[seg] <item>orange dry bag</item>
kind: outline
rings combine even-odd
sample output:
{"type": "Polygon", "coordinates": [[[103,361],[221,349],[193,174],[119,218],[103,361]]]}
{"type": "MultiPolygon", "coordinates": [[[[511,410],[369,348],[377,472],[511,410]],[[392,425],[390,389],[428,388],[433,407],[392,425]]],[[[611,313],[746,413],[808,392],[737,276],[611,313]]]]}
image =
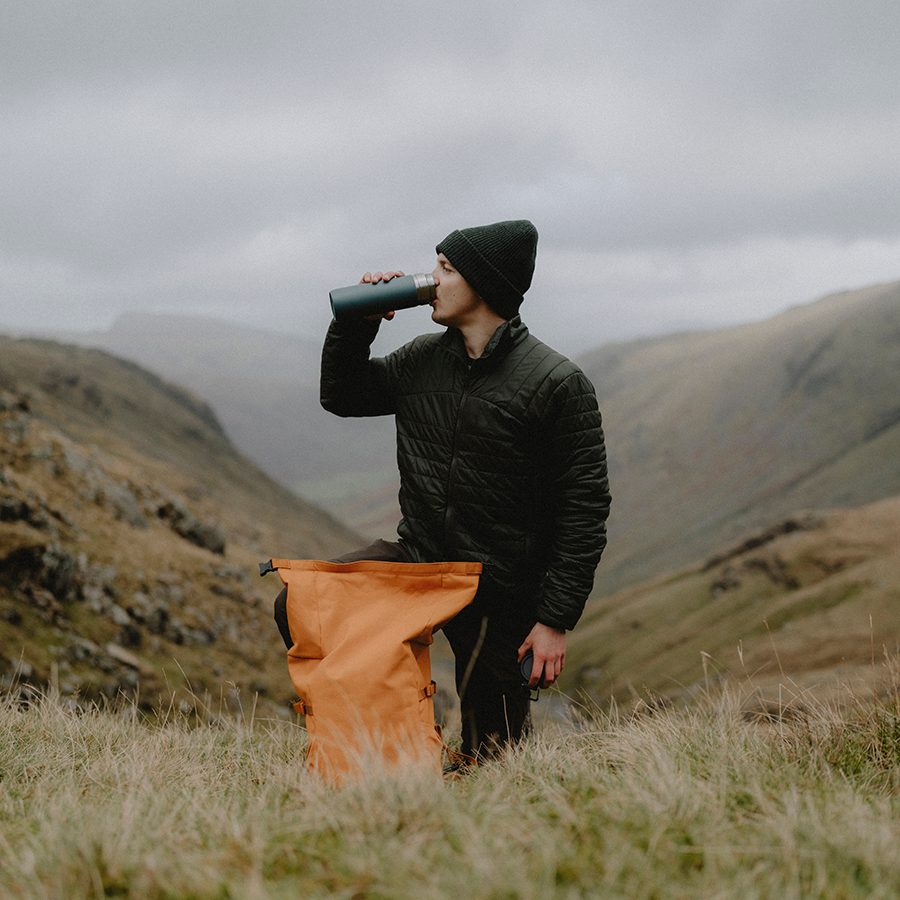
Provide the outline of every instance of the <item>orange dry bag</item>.
{"type": "Polygon", "coordinates": [[[308,767],[335,782],[364,773],[368,767],[422,766],[440,772],[442,742],[435,728],[429,648],[434,633],[474,599],[482,567],[480,563],[404,563],[377,561],[334,563],[318,560],[274,560],[260,566],[261,575],[276,569],[287,590],[287,622],[293,643],[287,653],[289,674],[300,699],[294,708],[305,714],[309,742],[308,767]]]}

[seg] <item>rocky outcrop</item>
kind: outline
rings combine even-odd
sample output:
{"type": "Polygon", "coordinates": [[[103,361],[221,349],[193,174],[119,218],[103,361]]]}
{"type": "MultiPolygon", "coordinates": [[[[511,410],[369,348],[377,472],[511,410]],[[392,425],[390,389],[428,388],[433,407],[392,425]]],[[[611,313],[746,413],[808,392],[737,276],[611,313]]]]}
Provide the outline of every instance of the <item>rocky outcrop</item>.
{"type": "Polygon", "coordinates": [[[156,515],[170,526],[174,532],[194,544],[221,555],[225,554],[225,538],[221,531],[214,525],[202,521],[189,511],[183,503],[176,498],[171,498],[157,507],[156,515]]]}
{"type": "Polygon", "coordinates": [[[808,531],[821,528],[825,521],[819,513],[806,512],[785,519],[773,526],[755,534],[723,552],[708,559],[703,566],[703,571],[709,571],[723,563],[745,554],[750,551],[764,547],[782,536],[799,531],[808,531]]]}
{"type": "MultiPolygon", "coordinates": [[[[26,471],[34,467],[40,467],[56,482],[72,488],[80,501],[91,504],[111,513],[116,519],[138,529],[145,529],[152,520],[162,521],[176,534],[195,545],[220,555],[225,553],[226,542],[223,532],[216,524],[204,520],[189,508],[184,501],[163,488],[149,484],[137,484],[112,472],[102,461],[99,451],[93,455],[62,434],[33,428],[29,402],[26,396],[3,391],[0,396],[0,464],[26,471]]],[[[53,531],[53,522],[71,525],[71,519],[66,513],[53,509],[47,499],[34,492],[17,487],[17,479],[5,468],[0,470],[0,522],[21,522],[38,529],[53,531]]]]}
{"type": "MultiPolygon", "coordinates": [[[[226,542],[221,530],[192,511],[184,500],[159,484],[139,483],[112,470],[99,450],[94,453],[34,417],[27,395],[0,390],[0,624],[40,633],[41,647],[34,660],[8,655],[0,645],[0,690],[15,690],[26,703],[38,686],[54,681],[62,694],[86,697],[136,695],[140,681],[152,675],[155,669],[144,661],[143,654],[165,652],[165,646],[209,648],[224,638],[236,645],[241,640],[241,616],[224,618],[211,615],[206,604],[193,603],[191,582],[184,572],[171,571],[126,578],[117,566],[97,561],[76,548],[80,534],[77,514],[57,508],[68,500],[82,513],[91,509],[94,521],[122,524],[144,534],[157,522],[190,544],[210,552],[210,564],[203,580],[212,584],[216,593],[249,610],[257,608],[258,600],[249,590],[248,574],[213,559],[225,554],[226,542]]],[[[63,383],[60,376],[50,384],[55,390],[63,383]]]]}
{"type": "Polygon", "coordinates": [[[0,690],[15,690],[26,703],[36,690],[54,686],[73,702],[126,695],[151,706],[191,703],[207,689],[218,696],[223,689],[268,695],[266,714],[288,714],[291,690],[283,664],[283,648],[265,602],[271,588],[256,577],[256,562],[273,554],[327,558],[362,541],[326,515],[279,486],[237,453],[206,404],[138,367],[100,352],[43,341],[13,340],[0,336],[0,690]]]}
{"type": "Polygon", "coordinates": [[[52,667],[6,657],[0,647],[0,690],[16,685],[37,685],[49,682],[54,667],[60,693],[86,697],[135,695],[140,679],[153,673],[153,668],[143,662],[143,653],[167,653],[166,646],[208,648],[223,640],[232,647],[238,646],[248,630],[248,619],[257,617],[260,601],[251,591],[247,573],[230,567],[211,568],[204,578],[227,578],[227,585],[214,592],[238,608],[228,616],[214,616],[202,604],[192,602],[191,586],[182,575],[174,572],[142,577],[139,589],[123,593],[117,568],[94,564],[84,555],[74,556],[52,543],[24,547],[2,560],[2,588],[8,599],[0,601],[0,622],[35,629],[30,623],[40,623],[52,667]],[[89,633],[108,635],[107,640],[93,640],[82,633],[90,621],[89,633]]]}

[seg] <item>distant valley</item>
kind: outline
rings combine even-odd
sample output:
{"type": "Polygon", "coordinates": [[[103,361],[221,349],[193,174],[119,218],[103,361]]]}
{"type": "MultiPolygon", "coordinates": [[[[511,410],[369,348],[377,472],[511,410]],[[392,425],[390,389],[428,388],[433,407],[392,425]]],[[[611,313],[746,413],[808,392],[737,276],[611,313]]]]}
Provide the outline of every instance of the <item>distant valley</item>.
{"type": "Polygon", "coordinates": [[[210,403],[230,437],[240,449],[274,478],[308,499],[326,506],[356,530],[372,535],[389,537],[396,524],[398,479],[394,467],[394,428],[391,419],[340,420],[325,412],[319,404],[319,371],[321,344],[295,335],[245,327],[204,318],[129,313],[118,320],[108,332],[54,335],[63,340],[96,347],[135,361],[174,382],[185,385],[210,403]]]}

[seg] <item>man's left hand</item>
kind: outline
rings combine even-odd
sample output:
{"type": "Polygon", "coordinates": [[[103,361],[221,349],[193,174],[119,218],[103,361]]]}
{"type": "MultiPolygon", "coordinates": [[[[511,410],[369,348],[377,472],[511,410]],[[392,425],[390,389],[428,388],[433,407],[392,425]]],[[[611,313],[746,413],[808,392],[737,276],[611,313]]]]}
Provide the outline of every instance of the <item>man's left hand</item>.
{"type": "Polygon", "coordinates": [[[533,652],[534,660],[529,687],[547,687],[553,684],[563,669],[565,661],[566,632],[537,622],[518,650],[518,658],[520,662],[530,648],[533,652]]]}

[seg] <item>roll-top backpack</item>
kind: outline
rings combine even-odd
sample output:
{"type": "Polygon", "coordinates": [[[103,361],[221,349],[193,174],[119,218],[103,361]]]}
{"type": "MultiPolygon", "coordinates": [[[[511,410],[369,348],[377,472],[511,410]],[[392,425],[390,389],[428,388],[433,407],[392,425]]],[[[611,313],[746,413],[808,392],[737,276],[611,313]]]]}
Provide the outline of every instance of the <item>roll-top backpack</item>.
{"type": "Polygon", "coordinates": [[[274,559],[260,566],[261,575],[276,570],[286,588],[286,600],[279,626],[288,644],[288,672],[299,698],[294,708],[305,716],[309,742],[307,767],[335,783],[362,775],[371,767],[391,768],[410,766],[440,773],[442,741],[435,727],[433,697],[436,687],[431,677],[429,649],[434,633],[474,599],[482,567],[479,562],[407,563],[376,561],[336,563],[317,560],[274,559]]]}

